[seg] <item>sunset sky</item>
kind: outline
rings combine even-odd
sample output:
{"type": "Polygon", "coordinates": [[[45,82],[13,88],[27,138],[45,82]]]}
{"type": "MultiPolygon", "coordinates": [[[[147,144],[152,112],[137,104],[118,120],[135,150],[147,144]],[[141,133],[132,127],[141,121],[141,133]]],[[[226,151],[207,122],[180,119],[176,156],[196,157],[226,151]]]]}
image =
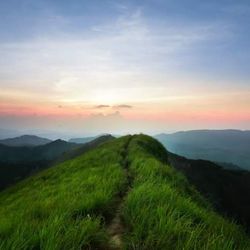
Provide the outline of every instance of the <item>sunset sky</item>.
{"type": "Polygon", "coordinates": [[[81,135],[108,132],[118,133],[139,132],[154,133],[203,128],[227,128],[250,129],[250,0],[213,0],[209,1],[191,0],[129,0],[125,1],[113,0],[9,0],[0,2],[0,128],[45,131],[59,131],[81,135]]]}

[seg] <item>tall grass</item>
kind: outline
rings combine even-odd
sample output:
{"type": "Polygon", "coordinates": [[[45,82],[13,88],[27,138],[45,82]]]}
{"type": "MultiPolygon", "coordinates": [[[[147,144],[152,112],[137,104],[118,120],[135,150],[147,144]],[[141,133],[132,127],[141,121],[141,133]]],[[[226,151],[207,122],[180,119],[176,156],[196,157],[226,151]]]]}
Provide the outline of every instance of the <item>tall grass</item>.
{"type": "Polygon", "coordinates": [[[86,249],[105,248],[108,242],[108,238],[105,228],[105,222],[113,212],[115,204],[116,195],[123,189],[126,180],[122,169],[123,159],[122,155],[128,136],[105,144],[90,152],[84,155],[54,167],[22,182],[12,188],[7,190],[0,195],[0,249],[66,249],[86,249]]]}
{"type": "Polygon", "coordinates": [[[157,249],[161,250],[166,249],[205,249],[210,250],[250,249],[249,240],[240,227],[226,220],[213,211],[209,204],[191,187],[183,175],[179,174],[166,163],[167,155],[163,147],[150,137],[141,135],[135,137],[131,142],[129,146],[129,151],[130,171],[134,179],[133,187],[131,191],[128,195],[123,208],[123,219],[127,229],[127,233],[124,238],[126,245],[126,249],[157,249]]]}
{"type": "Polygon", "coordinates": [[[106,143],[83,155],[58,165],[24,181],[5,191],[0,194],[0,249],[5,250],[39,249],[48,250],[93,249],[110,249],[110,236],[108,232],[108,224],[115,215],[117,210],[122,213],[122,220],[126,231],[123,240],[124,249],[150,250],[195,249],[217,250],[250,249],[249,239],[240,227],[215,213],[210,205],[188,182],[185,177],[177,172],[167,164],[167,154],[163,146],[150,137],[142,135],[123,137],[106,143]],[[119,195],[123,195],[128,190],[123,201],[119,195]],[[117,202],[123,202],[122,206],[117,202]],[[132,186],[128,187],[132,182],[132,186]]]}

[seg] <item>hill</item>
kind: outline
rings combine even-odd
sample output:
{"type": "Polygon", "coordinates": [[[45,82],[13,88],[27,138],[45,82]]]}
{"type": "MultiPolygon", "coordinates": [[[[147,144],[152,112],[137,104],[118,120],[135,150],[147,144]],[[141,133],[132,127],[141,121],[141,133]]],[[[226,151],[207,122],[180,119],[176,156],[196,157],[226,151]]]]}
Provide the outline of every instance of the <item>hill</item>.
{"type": "Polygon", "coordinates": [[[190,184],[187,179],[168,164],[168,154],[162,145],[152,138],[142,135],[122,137],[102,144],[96,148],[84,154],[59,164],[32,177],[0,193],[0,238],[0,249],[138,249],[142,250],[152,249],[249,249],[250,240],[242,228],[215,212],[211,204],[202,197],[190,184]]]}
{"type": "Polygon", "coordinates": [[[51,142],[51,140],[32,135],[22,135],[22,136],[0,140],[0,144],[6,145],[9,146],[36,146],[43,145],[47,144],[51,142]]]}
{"type": "Polygon", "coordinates": [[[59,140],[40,146],[32,147],[24,146],[16,147],[12,146],[8,146],[0,144],[0,190],[24,178],[41,170],[50,166],[52,162],[61,156],[65,152],[73,149],[77,147],[77,144],[71,144],[60,140],[59,140]]]}
{"type": "Polygon", "coordinates": [[[81,138],[72,138],[67,141],[71,143],[83,144],[91,141],[97,138],[98,137],[83,137],[81,138]]]}
{"type": "Polygon", "coordinates": [[[225,166],[225,163],[231,163],[240,167],[246,170],[250,170],[250,131],[230,130],[192,130],[194,131],[179,132],[171,134],[161,134],[154,137],[161,142],[168,150],[176,154],[181,155],[188,158],[195,159],[200,159],[207,160],[219,163],[222,162],[221,166],[225,166]]]}
{"type": "Polygon", "coordinates": [[[89,150],[93,149],[101,144],[105,142],[111,141],[111,140],[115,139],[112,135],[106,134],[108,135],[103,135],[99,137],[92,137],[96,139],[94,139],[85,143],[84,143],[75,149],[65,152],[58,160],[57,158],[57,163],[62,162],[66,160],[72,159],[80,155],[81,155],[89,150]]]}
{"type": "Polygon", "coordinates": [[[88,143],[79,146],[79,145],[60,140],[55,141],[42,146],[32,147],[12,147],[1,145],[0,146],[0,190],[11,184],[12,184],[26,177],[44,169],[52,165],[56,162],[61,162],[67,159],[73,158],[80,154],[82,154],[104,142],[112,139],[112,136],[102,136],[88,143]]]}
{"type": "Polygon", "coordinates": [[[2,145],[0,143],[0,156],[1,162],[6,163],[11,163],[32,162],[42,160],[50,160],[54,159],[64,152],[65,152],[71,149],[78,147],[78,145],[73,143],[69,143],[65,141],[60,140],[56,140],[47,144],[39,146],[33,147],[23,146],[17,147],[2,145]]]}
{"type": "Polygon", "coordinates": [[[104,138],[108,136],[112,136],[114,138],[112,135],[108,134],[101,134],[101,135],[89,137],[73,138],[72,138],[67,141],[71,143],[83,144],[87,143],[96,139],[100,137],[103,137],[104,138]]]}

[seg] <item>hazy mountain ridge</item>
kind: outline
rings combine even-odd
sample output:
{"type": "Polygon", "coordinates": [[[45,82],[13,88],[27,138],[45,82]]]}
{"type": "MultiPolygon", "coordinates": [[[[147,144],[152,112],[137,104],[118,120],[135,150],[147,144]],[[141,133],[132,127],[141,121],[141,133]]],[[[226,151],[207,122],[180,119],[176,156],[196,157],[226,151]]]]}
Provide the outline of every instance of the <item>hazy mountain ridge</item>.
{"type": "MultiPolygon", "coordinates": [[[[116,138],[109,134],[108,134],[97,137],[92,137],[95,139],[85,142],[87,143],[78,143],[81,144],[80,146],[67,152],[63,153],[60,158],[56,160],[56,163],[65,161],[66,160],[72,159],[80,155],[81,155],[89,150],[90,150],[104,143],[112,140],[116,138]]],[[[90,138],[89,136],[88,138],[90,138]]]]}
{"type": "Polygon", "coordinates": [[[86,137],[72,138],[67,141],[71,143],[83,144],[91,141],[97,138],[99,136],[95,136],[91,137],[86,137]]]}
{"type": "Polygon", "coordinates": [[[218,162],[231,163],[238,166],[243,169],[250,170],[250,131],[230,130],[193,130],[191,131],[179,132],[171,134],[160,134],[155,136],[168,150],[174,153],[193,159],[200,159],[209,160],[214,162],[218,162]]]}
{"type": "Polygon", "coordinates": [[[73,144],[60,140],[59,140],[40,146],[8,146],[0,144],[0,189],[4,188],[9,185],[28,176],[41,170],[48,167],[52,161],[59,157],[65,152],[77,147],[77,144],[73,144]]]}
{"type": "Polygon", "coordinates": [[[56,162],[61,162],[75,157],[99,145],[104,142],[112,139],[114,137],[110,136],[105,136],[99,137],[94,140],[82,145],[67,142],[60,139],[47,144],[42,146],[30,147],[17,147],[2,145],[0,143],[0,189],[2,189],[9,185],[14,183],[32,174],[42,170],[52,165],[56,162]]]}
{"type": "MultiPolygon", "coordinates": [[[[68,140],[68,142],[80,144],[83,144],[94,140],[101,137],[111,136],[111,135],[107,133],[102,133],[104,134],[100,134],[95,136],[90,136],[82,137],[72,138],[68,140]]],[[[113,138],[117,137],[113,135],[112,135],[113,138]]]]}
{"type": "Polygon", "coordinates": [[[25,161],[25,162],[30,161],[46,160],[50,160],[59,155],[71,149],[78,147],[78,145],[73,143],[69,143],[65,141],[59,139],[59,140],[54,141],[44,145],[32,147],[28,146],[15,146],[17,147],[12,146],[2,145],[0,143],[0,158],[2,162],[11,163],[15,163],[25,161]]]}
{"type": "Polygon", "coordinates": [[[22,135],[22,136],[11,138],[4,139],[0,140],[0,144],[6,145],[9,146],[39,146],[47,144],[51,142],[53,142],[52,141],[46,138],[39,137],[34,135],[22,135]]]}

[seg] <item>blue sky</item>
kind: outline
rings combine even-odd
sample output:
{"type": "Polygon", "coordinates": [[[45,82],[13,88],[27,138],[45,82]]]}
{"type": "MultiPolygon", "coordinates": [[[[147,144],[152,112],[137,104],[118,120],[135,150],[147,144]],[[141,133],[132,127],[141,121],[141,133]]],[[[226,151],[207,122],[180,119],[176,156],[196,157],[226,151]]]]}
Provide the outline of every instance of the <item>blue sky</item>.
{"type": "Polygon", "coordinates": [[[21,113],[20,119],[33,119],[25,117],[35,113],[37,116],[65,114],[72,110],[73,114],[81,114],[89,119],[96,113],[113,118],[116,111],[125,119],[154,120],[153,126],[163,130],[167,122],[162,118],[174,110],[173,120],[166,120],[172,124],[170,129],[182,129],[175,124],[179,121],[176,117],[181,116],[186,112],[193,113],[182,128],[211,127],[228,127],[249,128],[250,110],[250,29],[250,1],[213,0],[209,1],[179,0],[129,1],[93,0],[91,1],[69,0],[11,0],[0,2],[0,108],[2,119],[6,120],[5,127],[11,117],[21,113]],[[113,110],[120,105],[130,105],[133,109],[113,110]],[[93,110],[92,107],[97,107],[102,105],[110,106],[107,110],[93,110]],[[210,117],[214,111],[218,112],[217,116],[210,117]],[[191,123],[192,117],[196,117],[195,123],[191,123]],[[229,102],[234,99],[234,106],[229,102]],[[159,111],[158,116],[154,114],[159,111]]]}
{"type": "Polygon", "coordinates": [[[70,36],[95,35],[93,31],[93,27],[113,23],[122,15],[126,18],[130,18],[130,14],[140,9],[145,22],[153,29],[163,29],[167,26],[177,30],[194,29],[198,36],[200,31],[205,33],[207,28],[207,37],[205,37],[203,42],[192,47],[185,51],[180,51],[179,58],[183,62],[179,69],[185,73],[193,71],[197,74],[201,73],[206,75],[213,74],[216,79],[225,78],[235,78],[244,81],[249,79],[250,35],[249,29],[250,17],[250,6],[249,1],[232,1],[228,0],[212,1],[165,1],[161,0],[147,1],[120,1],[102,0],[82,1],[78,0],[68,1],[59,1],[24,0],[22,1],[15,0],[1,1],[0,6],[0,39],[1,43],[29,41],[38,38],[44,38],[56,36],[65,38],[70,36]]]}

